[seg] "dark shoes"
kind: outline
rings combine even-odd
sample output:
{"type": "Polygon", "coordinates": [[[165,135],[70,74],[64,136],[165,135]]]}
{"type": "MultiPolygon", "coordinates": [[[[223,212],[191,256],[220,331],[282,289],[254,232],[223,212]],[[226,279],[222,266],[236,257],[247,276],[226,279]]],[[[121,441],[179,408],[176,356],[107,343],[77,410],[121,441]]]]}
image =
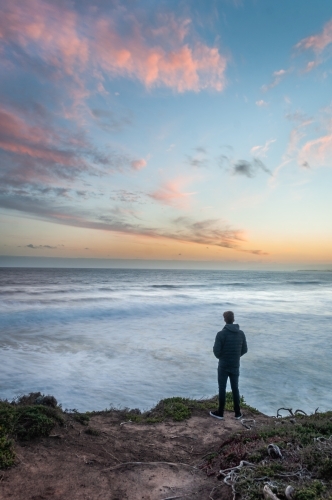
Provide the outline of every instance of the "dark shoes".
{"type": "Polygon", "coordinates": [[[223,414],[220,413],[219,410],[215,410],[217,411],[210,411],[210,416],[211,416],[218,419],[223,420],[224,418],[223,414]]]}
{"type": "MultiPolygon", "coordinates": [[[[211,416],[218,419],[223,420],[224,420],[224,417],[222,413],[221,414],[219,410],[215,410],[217,411],[211,411],[209,412],[210,416],[211,416]]],[[[239,420],[243,418],[243,414],[241,412],[239,415],[235,415],[234,419],[239,420]]]]}

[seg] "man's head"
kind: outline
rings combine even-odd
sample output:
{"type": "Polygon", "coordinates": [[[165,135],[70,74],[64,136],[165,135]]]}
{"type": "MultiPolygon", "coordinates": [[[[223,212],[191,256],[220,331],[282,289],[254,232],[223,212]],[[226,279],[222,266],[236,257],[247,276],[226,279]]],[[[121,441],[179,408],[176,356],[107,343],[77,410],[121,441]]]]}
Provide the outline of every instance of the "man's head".
{"type": "Polygon", "coordinates": [[[227,311],[223,313],[224,320],[226,324],[230,324],[234,323],[234,313],[231,311],[227,311]]]}

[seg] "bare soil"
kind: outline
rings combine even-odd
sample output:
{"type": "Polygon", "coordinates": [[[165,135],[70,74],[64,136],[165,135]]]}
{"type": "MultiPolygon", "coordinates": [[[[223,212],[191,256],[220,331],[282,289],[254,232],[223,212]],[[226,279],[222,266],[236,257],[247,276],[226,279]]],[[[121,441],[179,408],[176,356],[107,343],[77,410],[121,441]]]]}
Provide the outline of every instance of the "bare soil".
{"type": "MultiPolygon", "coordinates": [[[[120,412],[106,412],[92,416],[88,426],[84,426],[74,420],[72,415],[65,415],[65,425],[54,428],[50,436],[23,443],[16,443],[16,465],[0,472],[0,498],[14,500],[63,500],[164,500],[168,499],[213,500],[230,500],[232,495],[229,487],[217,479],[215,475],[208,476],[206,471],[199,468],[207,454],[217,452],[221,442],[235,431],[246,432],[241,422],[234,419],[232,413],[226,412],[224,422],[213,418],[206,413],[196,411],[190,419],[180,422],[170,421],[152,424],[140,424],[124,421],[120,412]],[[94,432],[99,435],[93,435],[85,432],[94,432]]],[[[263,415],[255,415],[256,426],[265,424],[270,418],[263,415]]],[[[245,418],[252,418],[251,413],[245,412],[245,418]]]]}

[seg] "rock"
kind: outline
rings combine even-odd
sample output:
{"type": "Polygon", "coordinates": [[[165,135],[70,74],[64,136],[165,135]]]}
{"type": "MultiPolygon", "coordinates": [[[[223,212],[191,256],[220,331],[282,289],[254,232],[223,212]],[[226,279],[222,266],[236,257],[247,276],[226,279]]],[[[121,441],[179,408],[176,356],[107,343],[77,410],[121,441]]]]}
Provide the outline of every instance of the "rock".
{"type": "Polygon", "coordinates": [[[264,498],[267,500],[279,500],[279,497],[276,496],[269,487],[268,485],[265,485],[263,489],[264,498]]]}
{"type": "Polygon", "coordinates": [[[290,485],[288,485],[285,490],[285,495],[287,499],[287,500],[291,500],[295,498],[295,489],[290,485]]]}

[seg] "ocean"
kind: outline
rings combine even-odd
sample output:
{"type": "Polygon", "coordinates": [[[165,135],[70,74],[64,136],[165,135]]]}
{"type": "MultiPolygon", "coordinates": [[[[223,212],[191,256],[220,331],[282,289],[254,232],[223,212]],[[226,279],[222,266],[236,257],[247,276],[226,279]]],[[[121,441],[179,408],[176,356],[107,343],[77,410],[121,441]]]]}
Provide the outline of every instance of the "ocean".
{"type": "Polygon", "coordinates": [[[215,335],[224,326],[222,312],[233,309],[236,321],[246,334],[249,351],[241,360],[240,392],[248,403],[269,415],[274,415],[280,406],[312,412],[318,407],[321,411],[332,410],[331,342],[332,338],[332,272],[281,272],[99,269],[58,269],[0,268],[0,398],[12,398],[35,391],[54,395],[64,408],[82,411],[102,410],[111,406],[148,409],[163,398],[175,396],[205,398],[217,394],[217,361],[212,352],[215,335]]]}

